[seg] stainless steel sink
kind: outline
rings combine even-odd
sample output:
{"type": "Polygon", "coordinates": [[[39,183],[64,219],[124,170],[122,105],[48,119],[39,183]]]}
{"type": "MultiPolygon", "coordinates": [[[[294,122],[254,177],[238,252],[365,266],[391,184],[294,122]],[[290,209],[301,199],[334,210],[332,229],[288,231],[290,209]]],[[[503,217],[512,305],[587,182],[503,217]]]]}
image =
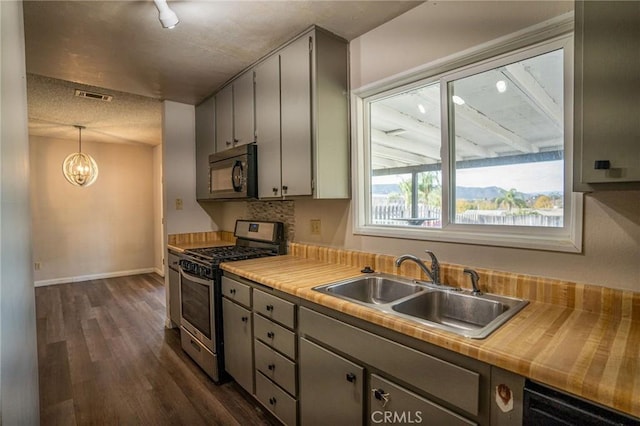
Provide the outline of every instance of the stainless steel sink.
{"type": "Polygon", "coordinates": [[[467,337],[479,339],[485,338],[528,304],[525,300],[490,294],[473,295],[468,291],[464,291],[450,287],[412,281],[391,275],[377,274],[359,277],[335,283],[315,287],[314,290],[374,308],[390,315],[418,322],[427,326],[452,332],[467,337]]]}
{"type": "Polygon", "coordinates": [[[407,280],[390,279],[389,277],[382,275],[374,275],[355,278],[327,285],[316,287],[315,290],[336,296],[337,297],[348,299],[366,304],[384,304],[392,302],[424,290],[424,286],[415,283],[407,280]]]}
{"type": "Polygon", "coordinates": [[[487,295],[475,296],[467,293],[435,290],[393,305],[391,309],[402,316],[420,320],[430,325],[435,324],[437,328],[448,330],[469,337],[484,338],[529,303],[523,300],[494,295],[487,295]]]}

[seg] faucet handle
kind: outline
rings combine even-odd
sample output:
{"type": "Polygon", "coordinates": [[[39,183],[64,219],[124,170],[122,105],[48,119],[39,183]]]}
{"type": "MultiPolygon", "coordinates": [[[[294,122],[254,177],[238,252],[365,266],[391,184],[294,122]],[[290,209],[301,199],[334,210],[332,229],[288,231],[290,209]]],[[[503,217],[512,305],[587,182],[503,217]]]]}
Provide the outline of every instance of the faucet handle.
{"type": "Polygon", "coordinates": [[[464,274],[469,275],[472,283],[472,295],[476,295],[477,296],[482,294],[482,293],[479,289],[478,285],[479,277],[478,273],[474,270],[469,268],[465,268],[463,271],[464,274]]]}

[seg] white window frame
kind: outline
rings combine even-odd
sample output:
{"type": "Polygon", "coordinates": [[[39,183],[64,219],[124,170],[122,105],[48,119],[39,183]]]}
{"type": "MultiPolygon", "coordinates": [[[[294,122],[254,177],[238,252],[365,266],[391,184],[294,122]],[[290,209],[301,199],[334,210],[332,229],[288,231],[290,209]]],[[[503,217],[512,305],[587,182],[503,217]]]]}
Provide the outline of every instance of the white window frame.
{"type": "Polygon", "coordinates": [[[583,194],[573,193],[573,32],[566,29],[573,29],[573,19],[565,19],[551,27],[543,24],[513,35],[462,53],[426,66],[411,76],[404,75],[352,93],[353,134],[354,206],[354,233],[362,235],[520,248],[566,252],[582,252],[583,194]],[[452,203],[449,185],[453,168],[450,159],[448,87],[448,82],[497,67],[504,63],[512,63],[559,48],[564,49],[564,226],[560,228],[456,224],[451,219],[452,203]],[[369,106],[372,101],[416,88],[425,86],[436,81],[440,81],[442,125],[442,228],[417,228],[413,227],[371,224],[371,168],[369,106]]]}

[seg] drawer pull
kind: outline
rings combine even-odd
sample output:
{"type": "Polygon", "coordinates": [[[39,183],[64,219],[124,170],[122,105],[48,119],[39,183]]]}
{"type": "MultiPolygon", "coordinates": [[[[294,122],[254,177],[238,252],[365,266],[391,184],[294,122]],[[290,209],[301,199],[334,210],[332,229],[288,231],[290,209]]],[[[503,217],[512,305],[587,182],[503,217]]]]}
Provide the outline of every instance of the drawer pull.
{"type": "Polygon", "coordinates": [[[266,310],[269,311],[273,311],[274,308],[273,305],[269,305],[271,304],[267,305],[266,306],[266,310]]]}
{"type": "Polygon", "coordinates": [[[270,371],[274,371],[276,366],[274,365],[276,364],[270,364],[269,363],[268,368],[270,371]]]}
{"type": "Polygon", "coordinates": [[[247,316],[243,316],[242,318],[241,316],[241,321],[246,323],[248,321],[248,317],[247,316]]]}
{"type": "Polygon", "coordinates": [[[382,407],[384,408],[387,404],[389,401],[389,393],[387,393],[382,389],[372,389],[374,396],[377,400],[382,401],[382,407]]]}
{"type": "Polygon", "coordinates": [[[277,402],[275,397],[270,397],[269,400],[268,399],[270,405],[275,405],[276,403],[277,402]]]}
{"type": "Polygon", "coordinates": [[[268,332],[267,335],[268,338],[273,339],[275,336],[276,335],[272,332],[268,332]]]}
{"type": "Polygon", "coordinates": [[[190,343],[194,349],[196,349],[199,353],[201,350],[201,349],[199,345],[195,342],[194,341],[193,339],[190,339],[190,343]]]}
{"type": "Polygon", "coordinates": [[[346,376],[346,380],[351,383],[354,383],[356,380],[356,375],[353,373],[347,373],[346,376]]]}
{"type": "Polygon", "coordinates": [[[230,293],[231,295],[235,295],[236,293],[236,289],[232,289],[234,288],[230,289],[230,293]]]}

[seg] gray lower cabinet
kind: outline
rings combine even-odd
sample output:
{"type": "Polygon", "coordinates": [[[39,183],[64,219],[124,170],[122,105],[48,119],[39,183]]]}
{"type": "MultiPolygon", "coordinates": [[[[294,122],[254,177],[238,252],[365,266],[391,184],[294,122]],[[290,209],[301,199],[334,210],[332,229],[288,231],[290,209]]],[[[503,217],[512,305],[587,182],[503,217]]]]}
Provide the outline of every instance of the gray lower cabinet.
{"type": "Polygon", "coordinates": [[[296,330],[296,305],[269,292],[253,288],[254,348],[256,391],[255,396],[261,403],[286,425],[297,425],[298,409],[297,364],[298,354],[296,342],[297,337],[296,330]]]}
{"type": "Polygon", "coordinates": [[[426,424],[456,426],[468,426],[477,424],[449,410],[373,373],[370,377],[369,407],[368,420],[369,424],[391,423],[396,424],[426,424]]]}
{"type": "MultiPolygon", "coordinates": [[[[433,353],[426,353],[377,334],[367,331],[302,306],[299,310],[300,384],[300,402],[302,423],[312,424],[322,416],[326,419],[328,407],[334,405],[350,407],[361,416],[367,411],[368,419],[349,417],[347,424],[377,423],[381,415],[383,422],[390,423],[397,415],[397,420],[420,411],[430,418],[429,424],[460,425],[489,424],[489,394],[490,366],[439,348],[428,348],[433,353]],[[357,386],[352,389],[353,394],[344,394],[341,388],[349,377],[349,373],[355,374],[357,386]],[[363,369],[370,377],[365,411],[362,403],[363,369]],[[360,409],[353,408],[351,398],[360,397],[360,409]],[[325,400],[331,405],[323,406],[325,400]],[[339,372],[335,378],[333,372],[339,372]]],[[[341,423],[341,416],[328,423],[341,423]]]]}
{"type": "Polygon", "coordinates": [[[332,425],[343,425],[347,426],[363,424],[363,414],[364,368],[313,343],[304,338],[299,338],[300,408],[300,423],[304,426],[310,426],[323,424],[332,425]]]}
{"type": "Polygon", "coordinates": [[[252,317],[250,311],[224,297],[222,302],[223,314],[223,325],[225,369],[234,379],[234,380],[246,390],[252,394],[254,385],[253,367],[252,346],[252,317]]]}
{"type": "Polygon", "coordinates": [[[169,307],[169,318],[172,323],[172,326],[180,327],[180,283],[179,262],[180,256],[172,251],[168,251],[168,263],[169,307]]]}

